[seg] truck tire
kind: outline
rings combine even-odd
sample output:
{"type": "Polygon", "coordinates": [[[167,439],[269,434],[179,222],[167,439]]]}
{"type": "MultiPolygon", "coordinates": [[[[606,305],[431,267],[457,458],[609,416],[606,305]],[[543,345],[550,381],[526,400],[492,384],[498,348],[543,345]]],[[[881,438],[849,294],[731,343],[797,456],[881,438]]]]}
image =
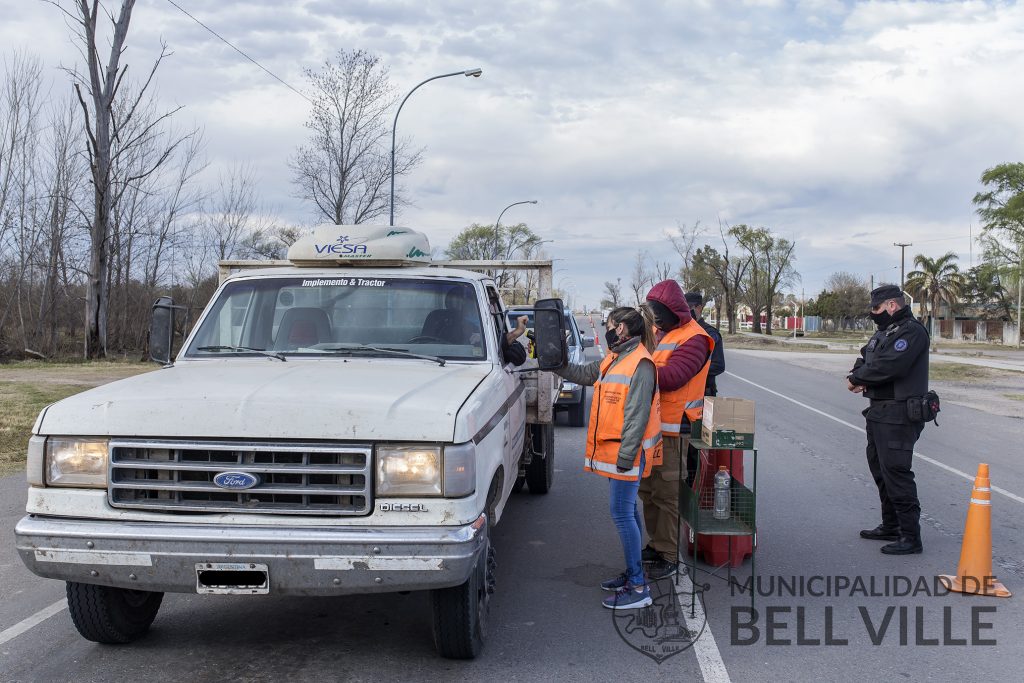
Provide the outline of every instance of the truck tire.
{"type": "Polygon", "coordinates": [[[532,434],[534,454],[530,463],[526,468],[526,478],[531,494],[544,494],[548,493],[553,483],[554,471],[554,424],[533,424],[532,429],[532,434]]]}
{"type": "Polygon", "coordinates": [[[494,591],[494,572],[496,565],[494,551],[489,541],[470,577],[464,583],[454,587],[432,590],[433,634],[436,650],[443,657],[451,659],[473,659],[480,653],[485,640],[490,598],[494,591]]]}
{"type": "Polygon", "coordinates": [[[83,583],[67,582],[66,591],[69,610],[74,624],[81,636],[90,641],[106,644],[125,644],[135,640],[147,632],[156,616],[164,594],[160,592],[137,591],[83,583]]]}
{"type": "Polygon", "coordinates": [[[568,411],[568,425],[574,427],[583,427],[586,422],[586,387],[582,387],[579,403],[569,406],[568,411]]]}

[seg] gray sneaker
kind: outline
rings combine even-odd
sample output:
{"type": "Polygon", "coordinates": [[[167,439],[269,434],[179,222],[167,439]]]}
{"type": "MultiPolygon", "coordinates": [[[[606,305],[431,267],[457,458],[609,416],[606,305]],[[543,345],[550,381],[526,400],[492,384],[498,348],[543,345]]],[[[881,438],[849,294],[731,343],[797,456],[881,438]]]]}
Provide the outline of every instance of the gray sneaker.
{"type": "Polygon", "coordinates": [[[647,568],[646,574],[648,579],[652,581],[659,580],[673,576],[678,572],[678,564],[669,561],[659,557],[656,561],[650,564],[647,568]]]}

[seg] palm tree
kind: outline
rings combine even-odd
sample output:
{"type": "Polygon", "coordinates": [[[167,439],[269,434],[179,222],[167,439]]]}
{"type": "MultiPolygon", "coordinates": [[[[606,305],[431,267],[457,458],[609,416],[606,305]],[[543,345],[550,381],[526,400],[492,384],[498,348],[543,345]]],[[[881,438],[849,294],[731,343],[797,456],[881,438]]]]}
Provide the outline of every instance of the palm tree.
{"type": "Polygon", "coordinates": [[[904,287],[913,297],[929,302],[929,327],[935,334],[935,316],[941,303],[946,302],[952,308],[966,287],[966,279],[955,262],[959,257],[953,252],[949,252],[936,259],[929,258],[922,254],[915,256],[914,263],[917,269],[908,274],[904,287]]]}

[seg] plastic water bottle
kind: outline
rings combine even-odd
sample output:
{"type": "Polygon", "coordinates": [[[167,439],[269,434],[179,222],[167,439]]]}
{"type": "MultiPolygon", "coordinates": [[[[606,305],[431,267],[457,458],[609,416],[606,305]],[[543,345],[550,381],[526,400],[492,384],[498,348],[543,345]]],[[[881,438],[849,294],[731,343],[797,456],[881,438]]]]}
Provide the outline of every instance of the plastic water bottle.
{"type": "Polygon", "coordinates": [[[720,466],[718,471],[714,477],[714,502],[713,517],[716,519],[729,519],[730,515],[731,499],[731,477],[728,470],[725,466],[720,466]]]}

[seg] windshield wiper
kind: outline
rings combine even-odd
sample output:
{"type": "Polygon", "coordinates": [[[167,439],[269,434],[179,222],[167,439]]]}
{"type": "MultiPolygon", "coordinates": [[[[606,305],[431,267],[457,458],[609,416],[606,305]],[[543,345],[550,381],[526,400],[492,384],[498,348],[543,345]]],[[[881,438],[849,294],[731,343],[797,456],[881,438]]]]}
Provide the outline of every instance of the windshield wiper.
{"type": "Polygon", "coordinates": [[[257,353],[264,356],[278,359],[282,361],[287,361],[286,357],[280,353],[257,348],[237,346],[219,345],[205,346],[197,347],[196,351],[223,351],[248,352],[257,353]]]}
{"type": "Polygon", "coordinates": [[[364,344],[351,344],[351,345],[327,347],[319,349],[321,351],[334,353],[347,352],[377,352],[382,354],[417,358],[436,362],[443,367],[446,363],[445,359],[435,356],[414,353],[407,351],[398,349],[383,347],[376,347],[364,344]]]}

